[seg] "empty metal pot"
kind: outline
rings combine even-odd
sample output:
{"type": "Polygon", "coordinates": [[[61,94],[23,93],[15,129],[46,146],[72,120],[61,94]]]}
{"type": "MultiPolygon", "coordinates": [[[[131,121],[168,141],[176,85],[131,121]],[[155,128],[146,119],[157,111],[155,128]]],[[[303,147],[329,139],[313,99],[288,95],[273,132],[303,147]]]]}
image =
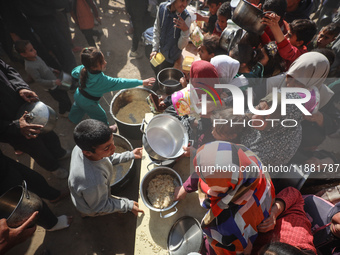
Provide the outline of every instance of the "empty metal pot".
{"type": "Polygon", "coordinates": [[[177,69],[173,68],[165,68],[158,73],[157,78],[158,83],[161,91],[162,91],[168,95],[170,95],[175,92],[182,89],[182,86],[179,81],[184,76],[183,72],[177,69]]]}
{"type": "Polygon", "coordinates": [[[176,159],[184,153],[183,146],[188,146],[188,135],[185,128],[181,122],[176,118],[168,114],[161,114],[152,118],[148,123],[144,120],[141,126],[141,132],[143,132],[142,142],[145,149],[151,158],[162,161],[172,159],[176,159]],[[144,124],[147,124],[144,132],[144,124]]]}
{"type": "Polygon", "coordinates": [[[7,218],[7,225],[12,228],[18,227],[24,223],[35,211],[40,211],[43,205],[40,197],[33,193],[27,190],[27,186],[24,180],[22,186],[19,185],[10,189],[4,194],[0,198],[0,218],[7,218]]]}
{"type": "MultiPolygon", "coordinates": [[[[117,125],[119,130],[119,133],[125,137],[130,139],[139,140],[141,139],[142,134],[140,130],[140,127],[142,123],[138,123],[132,124],[124,122],[116,117],[116,116],[120,109],[130,103],[134,100],[146,100],[150,93],[157,95],[156,93],[149,89],[145,88],[133,88],[129,89],[124,89],[119,91],[113,98],[111,102],[110,109],[110,113],[117,125]]],[[[150,111],[151,113],[151,108],[150,111]]]]}
{"type": "Polygon", "coordinates": [[[43,127],[41,130],[42,133],[46,133],[52,131],[56,125],[57,117],[56,112],[49,106],[40,101],[32,103],[28,103],[28,102],[21,106],[17,114],[18,119],[22,117],[26,110],[28,112],[25,116],[26,123],[42,125],[43,127]]]}
{"type": "Polygon", "coordinates": [[[254,6],[250,3],[244,0],[240,0],[238,4],[233,13],[232,20],[233,22],[248,32],[257,33],[255,34],[261,35],[264,31],[266,25],[261,23],[261,20],[264,14],[262,10],[254,6]]]}

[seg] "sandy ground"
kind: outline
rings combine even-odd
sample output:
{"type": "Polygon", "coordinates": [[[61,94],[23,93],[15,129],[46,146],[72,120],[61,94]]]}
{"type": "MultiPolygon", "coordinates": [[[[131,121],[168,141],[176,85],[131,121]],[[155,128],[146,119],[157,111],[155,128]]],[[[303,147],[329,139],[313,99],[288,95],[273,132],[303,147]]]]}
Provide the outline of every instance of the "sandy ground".
{"type": "MultiPolygon", "coordinates": [[[[8,254],[12,255],[25,254],[30,255],[35,254],[40,255],[46,248],[52,255],[97,254],[133,254],[136,218],[132,213],[123,214],[119,213],[95,218],[80,218],[69,197],[56,204],[49,204],[52,211],[58,216],[64,214],[74,216],[73,221],[69,229],[53,232],[46,232],[43,228],[39,227],[32,238],[12,249],[8,254]]],[[[132,59],[128,57],[131,44],[132,35],[126,35],[125,31],[129,28],[129,20],[124,8],[124,0],[110,1],[110,12],[112,16],[102,16],[102,24],[95,28],[104,31],[104,35],[97,45],[102,51],[108,63],[105,73],[113,77],[145,79],[154,75],[148,60],[144,55],[142,59],[132,59]]],[[[62,190],[67,188],[67,180],[59,180],[54,178],[46,171],[39,166],[27,155],[16,156],[12,147],[5,144],[0,144],[1,150],[8,156],[30,167],[43,175],[51,186],[62,190]]],[[[64,118],[59,118],[55,131],[59,135],[63,148],[72,149],[75,145],[72,135],[75,125],[64,118]]],[[[139,174],[140,162],[136,161],[136,173],[128,187],[114,195],[126,197],[137,201],[138,196],[139,174]]],[[[57,105],[50,95],[34,84],[30,84],[31,88],[36,92],[41,100],[56,110],[57,105]]],[[[109,110],[114,93],[107,93],[101,100],[101,104],[107,113],[110,124],[115,123],[110,115],[109,110]]],[[[70,26],[75,29],[74,35],[74,42],[76,46],[87,47],[86,41],[79,29],[72,22],[70,26]]],[[[27,77],[19,63],[10,63],[21,73],[23,77],[27,77]]],[[[62,166],[69,169],[69,160],[63,160],[62,166]]],[[[141,146],[141,141],[131,141],[134,147],[141,146]]],[[[75,53],[77,64],[80,64],[79,53],[75,53]]],[[[144,52],[144,47],[140,45],[139,50],[144,52]]],[[[73,93],[68,94],[73,101],[73,93]]]]}

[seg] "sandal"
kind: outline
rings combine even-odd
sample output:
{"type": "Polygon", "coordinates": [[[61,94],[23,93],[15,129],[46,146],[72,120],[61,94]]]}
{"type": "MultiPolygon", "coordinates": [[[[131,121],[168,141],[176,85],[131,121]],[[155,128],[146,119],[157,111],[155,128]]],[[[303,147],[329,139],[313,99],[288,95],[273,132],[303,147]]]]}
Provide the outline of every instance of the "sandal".
{"type": "Polygon", "coordinates": [[[66,228],[68,228],[70,225],[73,219],[73,217],[71,216],[62,215],[58,217],[57,216],[58,220],[57,224],[50,229],[46,229],[46,231],[55,231],[60,230],[66,228]]]}

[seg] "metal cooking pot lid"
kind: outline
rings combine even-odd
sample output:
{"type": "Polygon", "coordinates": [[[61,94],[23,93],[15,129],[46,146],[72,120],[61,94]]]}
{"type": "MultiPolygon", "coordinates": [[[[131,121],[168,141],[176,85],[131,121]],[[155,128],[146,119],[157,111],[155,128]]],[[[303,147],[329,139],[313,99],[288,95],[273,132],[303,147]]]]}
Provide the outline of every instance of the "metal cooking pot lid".
{"type": "Polygon", "coordinates": [[[191,252],[199,252],[201,248],[203,241],[203,232],[201,228],[200,224],[195,218],[188,216],[184,216],[176,221],[169,232],[167,246],[170,255],[178,255],[187,254],[191,252]]]}

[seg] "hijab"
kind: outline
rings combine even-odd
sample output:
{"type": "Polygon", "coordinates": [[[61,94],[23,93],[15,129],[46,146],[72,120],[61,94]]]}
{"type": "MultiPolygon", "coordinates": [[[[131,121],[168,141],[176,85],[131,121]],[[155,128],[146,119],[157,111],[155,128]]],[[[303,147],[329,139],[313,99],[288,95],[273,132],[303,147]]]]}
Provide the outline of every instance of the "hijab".
{"type": "Polygon", "coordinates": [[[219,55],[214,57],[213,57],[210,62],[213,66],[214,65],[218,73],[221,83],[225,83],[228,84],[236,75],[239,69],[240,65],[239,61],[236,60],[227,55],[219,55]]]}
{"type": "Polygon", "coordinates": [[[326,79],[330,69],[330,65],[328,59],[322,54],[318,52],[309,52],[302,55],[293,62],[286,74],[291,76],[298,81],[304,85],[307,90],[312,90],[313,86],[317,87],[320,92],[320,108],[326,104],[334,94],[324,83],[326,79]]]}
{"type": "Polygon", "coordinates": [[[251,246],[257,235],[257,226],[269,215],[275,194],[274,189],[268,173],[262,171],[262,164],[259,158],[245,146],[222,141],[217,141],[201,146],[196,155],[193,162],[195,169],[199,176],[199,195],[202,206],[209,209],[202,221],[202,229],[206,233],[211,244],[217,254],[228,254],[225,250],[241,252],[249,245],[251,246]],[[226,189],[225,193],[214,194],[210,188],[226,189]],[[252,171],[246,171],[246,169],[252,169],[252,171]]]}

